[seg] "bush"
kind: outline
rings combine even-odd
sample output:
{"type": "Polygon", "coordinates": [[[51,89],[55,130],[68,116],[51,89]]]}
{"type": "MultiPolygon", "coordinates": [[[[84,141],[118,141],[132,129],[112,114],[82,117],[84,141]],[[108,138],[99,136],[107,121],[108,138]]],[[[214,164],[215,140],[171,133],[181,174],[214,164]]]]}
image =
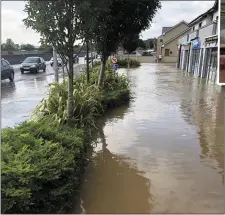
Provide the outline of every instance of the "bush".
{"type": "MultiPolygon", "coordinates": [[[[126,58],[122,60],[118,60],[117,63],[119,66],[120,67],[128,67],[128,58],[126,58]]],[[[130,67],[133,68],[131,67],[135,68],[133,67],[139,67],[140,66],[140,62],[134,59],[129,59],[130,67]]]]}
{"type": "Polygon", "coordinates": [[[59,84],[52,84],[50,89],[48,98],[44,100],[36,109],[36,113],[43,113],[43,118],[35,122],[25,122],[14,128],[7,128],[2,130],[2,203],[2,213],[65,213],[71,206],[72,197],[75,192],[79,190],[79,181],[86,159],[87,148],[90,146],[91,132],[95,131],[96,118],[104,113],[108,108],[115,107],[129,100],[129,82],[126,77],[120,76],[108,71],[106,72],[103,84],[103,88],[99,89],[94,85],[97,81],[98,77],[98,69],[96,68],[91,71],[90,84],[86,84],[86,73],[74,80],[74,126],[72,127],[65,124],[67,101],[67,82],[59,84]]]}
{"type": "MultiPolygon", "coordinates": [[[[77,127],[95,127],[96,118],[103,114],[108,108],[113,106],[112,103],[116,100],[115,106],[123,102],[119,100],[130,100],[129,99],[129,82],[127,78],[123,76],[118,75],[108,71],[105,72],[105,76],[101,90],[96,85],[98,78],[98,68],[94,68],[90,71],[91,73],[90,82],[88,85],[86,78],[86,73],[84,73],[79,77],[74,79],[74,86],[73,97],[74,101],[73,120],[77,127]],[[120,97],[120,92],[123,92],[122,97],[120,97]],[[126,92],[127,98],[125,99],[125,92],[126,92]]],[[[67,91],[68,87],[66,82],[62,83],[52,83],[49,92],[49,96],[40,103],[34,113],[41,112],[44,117],[49,116],[54,120],[60,123],[66,122],[67,118],[67,97],[68,99],[67,91]]]]}
{"type": "Polygon", "coordinates": [[[84,132],[81,130],[75,130],[67,126],[59,126],[58,124],[47,121],[42,121],[38,122],[25,122],[15,128],[11,128],[3,129],[2,136],[2,182],[2,213],[41,213],[58,212],[70,207],[71,202],[67,199],[72,197],[73,191],[78,188],[79,181],[79,177],[84,162],[86,146],[84,144],[84,132]]]}

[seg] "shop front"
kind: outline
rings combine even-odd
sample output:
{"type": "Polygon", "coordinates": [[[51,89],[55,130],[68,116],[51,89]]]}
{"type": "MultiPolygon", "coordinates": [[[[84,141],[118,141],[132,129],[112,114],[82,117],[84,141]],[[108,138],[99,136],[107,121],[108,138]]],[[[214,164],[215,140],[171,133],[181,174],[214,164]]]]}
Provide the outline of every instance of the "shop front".
{"type": "Polygon", "coordinates": [[[197,74],[198,73],[199,63],[200,56],[201,44],[200,40],[198,38],[192,41],[192,46],[191,61],[190,72],[194,74],[197,74]]]}
{"type": "Polygon", "coordinates": [[[202,77],[203,77],[209,80],[216,81],[217,75],[217,58],[218,50],[217,46],[218,40],[218,36],[216,35],[217,36],[213,36],[205,38],[205,67],[204,72],[202,77]]]}

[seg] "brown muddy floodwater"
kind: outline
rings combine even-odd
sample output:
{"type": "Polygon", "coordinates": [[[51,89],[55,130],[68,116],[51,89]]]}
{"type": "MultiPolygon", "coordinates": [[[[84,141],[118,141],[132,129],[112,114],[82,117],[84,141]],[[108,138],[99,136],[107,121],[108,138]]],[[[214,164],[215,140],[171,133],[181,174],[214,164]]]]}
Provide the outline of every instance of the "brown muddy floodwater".
{"type": "Polygon", "coordinates": [[[74,208],[73,213],[224,213],[224,89],[181,71],[170,65],[156,64],[143,64],[140,68],[128,71],[120,69],[120,73],[127,75],[134,85],[132,89],[134,98],[129,105],[121,107],[110,112],[102,122],[102,129],[98,139],[99,143],[90,157],[90,162],[86,170],[81,190],[80,201],[74,208]]]}

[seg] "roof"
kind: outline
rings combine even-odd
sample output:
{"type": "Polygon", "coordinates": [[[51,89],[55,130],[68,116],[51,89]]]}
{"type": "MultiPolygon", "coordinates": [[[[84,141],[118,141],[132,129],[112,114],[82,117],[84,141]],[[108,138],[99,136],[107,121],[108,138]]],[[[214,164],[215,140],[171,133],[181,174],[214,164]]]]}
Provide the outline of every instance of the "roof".
{"type": "Polygon", "coordinates": [[[173,27],[162,27],[162,34],[166,32],[167,31],[173,27]]]}
{"type": "Polygon", "coordinates": [[[189,30],[191,29],[189,28],[185,30],[177,35],[166,42],[167,43],[162,44],[162,46],[164,46],[170,43],[171,42],[184,34],[189,30]]]}
{"type": "MultiPolygon", "coordinates": [[[[182,24],[182,23],[187,25],[188,27],[188,23],[183,20],[183,21],[180,22],[173,26],[169,29],[163,33],[161,34],[166,34],[167,33],[181,24],[182,24]]],[[[160,34],[160,36],[161,36],[161,35],[160,34]]]]}
{"type": "Polygon", "coordinates": [[[200,15],[193,20],[188,24],[189,26],[189,27],[195,24],[205,18],[207,15],[212,13],[218,10],[218,0],[215,0],[215,2],[212,8],[211,8],[204,13],[200,15]]]}

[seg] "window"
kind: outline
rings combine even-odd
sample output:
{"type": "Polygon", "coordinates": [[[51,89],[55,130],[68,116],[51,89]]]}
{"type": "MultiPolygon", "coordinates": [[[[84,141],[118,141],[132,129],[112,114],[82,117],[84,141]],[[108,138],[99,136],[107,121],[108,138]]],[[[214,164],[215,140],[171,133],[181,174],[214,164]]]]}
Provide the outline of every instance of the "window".
{"type": "Polygon", "coordinates": [[[8,65],[6,61],[2,60],[2,65],[3,67],[7,67],[8,65]]]}
{"type": "Polygon", "coordinates": [[[193,26],[192,30],[194,31],[195,30],[195,26],[193,26]]]}
{"type": "Polygon", "coordinates": [[[196,37],[199,37],[199,30],[197,30],[196,33],[196,37]]]}
{"type": "Polygon", "coordinates": [[[170,51],[170,54],[172,54],[172,51],[170,51]]]}
{"type": "Polygon", "coordinates": [[[165,49],[165,56],[169,56],[170,49],[169,51],[169,49],[165,49]]]}
{"type": "Polygon", "coordinates": [[[189,33],[187,36],[187,43],[189,40],[189,33]]]}
{"type": "Polygon", "coordinates": [[[202,22],[199,23],[199,28],[203,27],[202,26],[202,22]]]}
{"type": "Polygon", "coordinates": [[[163,42],[163,39],[160,39],[160,42],[163,42]]]}

